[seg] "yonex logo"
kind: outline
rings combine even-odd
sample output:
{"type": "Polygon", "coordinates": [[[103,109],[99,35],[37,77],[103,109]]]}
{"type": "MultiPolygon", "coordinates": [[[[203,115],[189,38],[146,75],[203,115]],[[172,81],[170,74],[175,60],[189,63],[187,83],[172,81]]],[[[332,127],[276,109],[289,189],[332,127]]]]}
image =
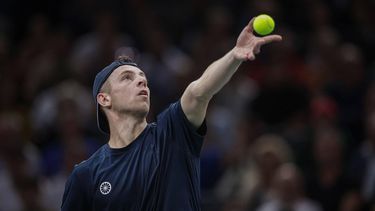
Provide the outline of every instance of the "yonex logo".
{"type": "Polygon", "coordinates": [[[111,184],[108,182],[103,182],[102,184],[101,182],[100,189],[99,187],[101,193],[104,195],[106,195],[110,193],[111,189],[111,184]]]}

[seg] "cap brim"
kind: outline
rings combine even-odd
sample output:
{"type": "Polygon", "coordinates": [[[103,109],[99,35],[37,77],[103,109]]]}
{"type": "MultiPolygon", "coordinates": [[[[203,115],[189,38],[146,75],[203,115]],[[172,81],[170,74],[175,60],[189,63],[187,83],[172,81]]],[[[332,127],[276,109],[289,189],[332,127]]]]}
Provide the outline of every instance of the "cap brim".
{"type": "Polygon", "coordinates": [[[108,122],[106,117],[102,110],[99,108],[99,104],[97,102],[96,106],[97,114],[97,124],[100,131],[105,134],[109,134],[110,132],[108,122]]]}

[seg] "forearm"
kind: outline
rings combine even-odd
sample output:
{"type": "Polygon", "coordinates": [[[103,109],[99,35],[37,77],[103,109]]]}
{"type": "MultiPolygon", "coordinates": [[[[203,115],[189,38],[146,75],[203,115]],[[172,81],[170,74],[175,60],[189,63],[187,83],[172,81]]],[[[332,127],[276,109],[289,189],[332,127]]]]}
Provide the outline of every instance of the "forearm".
{"type": "Polygon", "coordinates": [[[224,56],[211,64],[204,72],[200,78],[190,84],[185,91],[181,99],[182,108],[184,112],[188,119],[194,126],[199,127],[202,123],[206,114],[207,107],[211,99],[231,78],[238,68],[242,61],[234,57],[233,50],[231,50],[224,56]]]}
{"type": "Polygon", "coordinates": [[[192,94],[204,100],[210,100],[216,93],[220,91],[223,87],[231,78],[238,68],[242,62],[241,60],[235,58],[234,56],[233,49],[221,58],[212,63],[204,72],[200,78],[193,82],[191,89],[192,94]]]}

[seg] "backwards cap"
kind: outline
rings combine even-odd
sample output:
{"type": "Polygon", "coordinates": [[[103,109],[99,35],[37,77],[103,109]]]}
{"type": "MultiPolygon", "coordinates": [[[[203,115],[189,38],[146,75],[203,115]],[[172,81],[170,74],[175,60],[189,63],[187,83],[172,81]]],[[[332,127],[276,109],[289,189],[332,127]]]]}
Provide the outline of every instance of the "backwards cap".
{"type": "Polygon", "coordinates": [[[116,60],[96,74],[96,75],[93,86],[93,95],[96,106],[97,120],[97,124],[100,131],[105,134],[109,134],[110,130],[109,131],[109,126],[107,118],[103,111],[100,108],[100,106],[97,101],[97,96],[100,92],[101,88],[105,82],[114,70],[121,66],[126,65],[128,65],[137,67],[139,66],[128,57],[124,56],[121,56],[116,60]]]}

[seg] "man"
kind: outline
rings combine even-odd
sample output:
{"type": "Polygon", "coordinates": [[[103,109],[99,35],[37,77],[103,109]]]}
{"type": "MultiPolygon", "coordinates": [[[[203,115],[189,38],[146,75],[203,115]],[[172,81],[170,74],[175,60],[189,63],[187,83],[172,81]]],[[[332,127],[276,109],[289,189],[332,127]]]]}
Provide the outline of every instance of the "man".
{"type": "Polygon", "coordinates": [[[243,61],[255,59],[255,54],[259,53],[261,45],[282,39],[280,35],[273,35],[262,37],[253,36],[252,19],[239,36],[235,47],[224,56],[210,65],[199,79],[193,82],[187,87],[179,101],[173,104],[158,116],[155,123],[147,124],[146,119],[150,104],[150,95],[145,74],[130,59],[121,59],[114,62],[98,73],[94,81],[93,94],[97,105],[98,125],[100,130],[109,134],[109,141],[88,159],[75,167],[66,184],[62,205],[62,210],[112,210],[165,210],[169,211],[182,210],[200,210],[199,156],[206,128],[204,121],[208,104],[210,100],[229,80],[243,61]]]}

